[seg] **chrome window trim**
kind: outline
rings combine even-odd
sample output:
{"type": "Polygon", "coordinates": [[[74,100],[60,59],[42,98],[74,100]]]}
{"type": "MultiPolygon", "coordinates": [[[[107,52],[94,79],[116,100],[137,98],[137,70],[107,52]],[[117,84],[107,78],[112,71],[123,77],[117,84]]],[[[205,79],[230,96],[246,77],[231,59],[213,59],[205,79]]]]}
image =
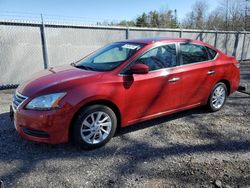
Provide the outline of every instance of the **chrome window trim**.
{"type": "Polygon", "coordinates": [[[203,61],[194,63],[186,64],[181,64],[176,67],[178,67],[187,66],[199,64],[210,62],[211,62],[217,59],[218,53],[217,54],[214,59],[212,59],[207,61],[203,61]]]}
{"type": "Polygon", "coordinates": [[[168,43],[161,42],[157,42],[159,43],[155,45],[144,52],[136,57],[123,68],[118,75],[119,76],[127,76],[131,75],[129,74],[120,73],[122,72],[130,66],[128,65],[130,65],[135,62],[146,53],[151,50],[155,48],[156,48],[167,45],[175,44],[176,50],[176,55],[177,59],[176,66],[172,67],[170,67],[154,70],[147,72],[149,73],[147,74],[152,73],[168,69],[176,68],[180,62],[179,61],[179,54],[178,50],[179,51],[177,47],[178,43],[179,42],[166,42],[168,43]]]}
{"type": "Polygon", "coordinates": [[[181,64],[176,67],[178,67],[187,66],[199,64],[210,62],[211,62],[217,59],[218,55],[218,52],[217,55],[214,57],[215,58],[207,61],[203,61],[194,63],[186,64],[181,64]]]}
{"type": "MultiPolygon", "coordinates": [[[[214,61],[216,60],[219,55],[219,54],[215,49],[216,53],[216,56],[212,59],[210,59],[206,61],[202,61],[194,63],[184,64],[182,64],[182,59],[180,59],[180,65],[176,67],[180,67],[189,65],[193,65],[203,63],[214,61]]],[[[179,54],[180,58],[182,57],[181,54],[180,45],[184,43],[188,43],[186,42],[178,42],[179,44],[179,54]]],[[[205,45],[199,44],[192,42],[187,42],[195,45],[197,45],[210,48],[211,47],[209,47],[205,45]]],[[[206,50],[207,52],[207,49],[206,50]]],[[[209,57],[209,54],[208,55],[209,57]]]]}

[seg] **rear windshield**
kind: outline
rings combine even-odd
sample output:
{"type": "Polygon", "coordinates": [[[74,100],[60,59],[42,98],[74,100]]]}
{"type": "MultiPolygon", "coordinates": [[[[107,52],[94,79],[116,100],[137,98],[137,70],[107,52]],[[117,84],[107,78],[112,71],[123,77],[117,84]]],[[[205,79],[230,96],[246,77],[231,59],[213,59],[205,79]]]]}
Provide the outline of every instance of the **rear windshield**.
{"type": "Polygon", "coordinates": [[[138,43],[126,43],[120,42],[122,43],[113,43],[109,45],[104,47],[90,55],[84,58],[75,64],[75,68],[76,67],[89,70],[98,71],[108,71],[113,69],[117,67],[129,58],[145,45],[144,44],[138,43]]]}

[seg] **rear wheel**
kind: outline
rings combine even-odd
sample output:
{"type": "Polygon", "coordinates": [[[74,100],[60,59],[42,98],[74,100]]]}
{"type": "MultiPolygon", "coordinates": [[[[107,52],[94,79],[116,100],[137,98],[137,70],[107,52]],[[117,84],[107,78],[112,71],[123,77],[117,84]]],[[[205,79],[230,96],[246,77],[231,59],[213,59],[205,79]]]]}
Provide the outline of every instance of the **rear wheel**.
{"type": "Polygon", "coordinates": [[[220,110],[224,105],[226,101],[227,97],[227,88],[225,84],[221,82],[220,82],[216,84],[213,89],[209,97],[209,99],[207,105],[210,110],[214,112],[220,110]]]}
{"type": "Polygon", "coordinates": [[[102,105],[93,105],[88,107],[87,107],[80,111],[73,126],[73,138],[76,144],[86,149],[92,149],[105,145],[113,136],[116,130],[117,124],[117,119],[115,114],[112,109],[106,106],[102,105]]]}

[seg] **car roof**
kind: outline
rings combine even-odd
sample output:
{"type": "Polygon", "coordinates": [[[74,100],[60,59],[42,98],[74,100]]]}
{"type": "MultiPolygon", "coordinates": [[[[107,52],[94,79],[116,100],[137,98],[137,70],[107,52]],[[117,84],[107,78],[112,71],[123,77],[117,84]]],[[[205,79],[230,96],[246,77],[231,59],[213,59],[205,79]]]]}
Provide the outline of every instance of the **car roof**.
{"type": "Polygon", "coordinates": [[[130,43],[139,43],[148,45],[151,44],[159,42],[167,42],[165,43],[172,42],[178,42],[193,43],[201,45],[206,46],[215,50],[218,52],[219,50],[213,46],[205,42],[198,40],[183,38],[173,38],[169,37],[171,38],[165,37],[155,37],[151,38],[146,38],[134,39],[130,39],[122,41],[119,42],[130,43]]]}
{"type": "Polygon", "coordinates": [[[122,41],[119,42],[137,43],[150,44],[158,42],[192,42],[200,44],[205,44],[204,42],[196,40],[181,38],[176,38],[160,37],[155,37],[151,38],[146,38],[134,39],[130,39],[122,41]]]}

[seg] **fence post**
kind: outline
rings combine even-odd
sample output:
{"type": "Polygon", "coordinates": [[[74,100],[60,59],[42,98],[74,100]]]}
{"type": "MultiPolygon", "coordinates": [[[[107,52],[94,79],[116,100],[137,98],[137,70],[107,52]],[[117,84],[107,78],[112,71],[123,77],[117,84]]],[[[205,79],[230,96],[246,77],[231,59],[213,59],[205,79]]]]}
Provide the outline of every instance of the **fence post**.
{"type": "Polygon", "coordinates": [[[48,55],[47,44],[46,40],[45,25],[43,20],[43,16],[41,13],[41,29],[40,27],[41,31],[41,39],[42,45],[43,55],[44,65],[44,69],[47,69],[49,65],[48,55]]]}
{"type": "Polygon", "coordinates": [[[182,38],[182,34],[183,32],[182,28],[180,28],[179,37],[180,38],[182,38]]]}
{"type": "Polygon", "coordinates": [[[234,47],[233,51],[232,56],[236,57],[237,50],[238,46],[239,38],[239,33],[238,31],[235,35],[235,40],[234,47]]]}
{"type": "Polygon", "coordinates": [[[246,36],[246,32],[244,30],[243,44],[242,45],[241,58],[240,62],[242,63],[243,62],[243,58],[245,45],[246,36]]]}
{"type": "Polygon", "coordinates": [[[203,31],[201,31],[200,34],[200,41],[203,41],[203,31]]]}
{"type": "Polygon", "coordinates": [[[217,41],[218,33],[217,28],[214,27],[215,33],[214,32],[215,35],[214,46],[217,47],[217,41]]]}
{"type": "Polygon", "coordinates": [[[126,39],[129,39],[129,32],[130,30],[128,26],[126,29],[126,39]]]}
{"type": "Polygon", "coordinates": [[[228,54],[228,48],[227,50],[228,42],[228,31],[226,32],[225,45],[225,54],[229,55],[228,54]]]}

